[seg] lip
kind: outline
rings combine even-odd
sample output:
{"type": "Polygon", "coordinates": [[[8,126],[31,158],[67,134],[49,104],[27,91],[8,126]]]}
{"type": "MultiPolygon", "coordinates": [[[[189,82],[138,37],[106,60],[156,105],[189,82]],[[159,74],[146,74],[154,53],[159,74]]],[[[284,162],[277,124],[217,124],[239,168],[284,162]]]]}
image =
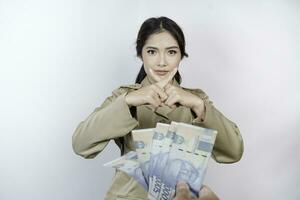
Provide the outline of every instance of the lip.
{"type": "Polygon", "coordinates": [[[164,75],[168,73],[170,71],[164,70],[154,70],[154,72],[158,75],[164,75]]]}

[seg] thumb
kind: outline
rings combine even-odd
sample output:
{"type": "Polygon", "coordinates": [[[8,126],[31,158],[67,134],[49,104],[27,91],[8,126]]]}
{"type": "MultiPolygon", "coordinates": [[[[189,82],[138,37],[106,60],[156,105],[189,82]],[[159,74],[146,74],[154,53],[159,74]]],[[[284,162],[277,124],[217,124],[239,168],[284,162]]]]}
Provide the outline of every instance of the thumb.
{"type": "Polygon", "coordinates": [[[185,182],[181,181],[180,180],[177,184],[176,191],[176,198],[173,200],[190,200],[189,188],[187,184],[185,182]]]}

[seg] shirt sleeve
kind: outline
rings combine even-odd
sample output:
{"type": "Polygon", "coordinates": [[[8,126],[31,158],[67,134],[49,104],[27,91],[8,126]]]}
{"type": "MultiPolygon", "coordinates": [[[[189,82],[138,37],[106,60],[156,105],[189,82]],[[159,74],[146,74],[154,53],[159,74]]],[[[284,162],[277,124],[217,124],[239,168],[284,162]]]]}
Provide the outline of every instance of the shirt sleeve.
{"type": "Polygon", "coordinates": [[[72,144],[74,152],[79,155],[85,158],[93,158],[102,151],[111,139],[122,137],[127,134],[137,126],[138,126],[138,122],[131,114],[129,106],[125,103],[125,98],[127,91],[119,88],[113,91],[113,94],[104,101],[101,106],[96,108],[84,121],[80,122],[75,131],[72,138],[72,144]]]}
{"type": "Polygon", "coordinates": [[[196,115],[192,111],[192,124],[198,126],[213,129],[218,131],[213,151],[212,156],[217,162],[222,163],[233,163],[238,161],[241,159],[244,149],[243,140],[238,127],[236,124],[227,118],[214,106],[212,101],[210,101],[207,95],[203,91],[197,94],[204,102],[205,106],[205,114],[203,120],[198,119],[196,115]]]}

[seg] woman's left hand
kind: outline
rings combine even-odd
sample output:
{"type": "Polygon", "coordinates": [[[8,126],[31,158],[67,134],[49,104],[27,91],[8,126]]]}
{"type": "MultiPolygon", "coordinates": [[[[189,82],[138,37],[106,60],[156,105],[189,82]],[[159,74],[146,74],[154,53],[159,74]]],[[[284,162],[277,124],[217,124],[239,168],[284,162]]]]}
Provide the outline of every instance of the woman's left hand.
{"type": "Polygon", "coordinates": [[[176,107],[176,104],[181,104],[179,105],[185,106],[192,109],[197,115],[199,117],[201,117],[203,114],[205,110],[205,108],[203,100],[199,97],[182,89],[182,88],[172,85],[169,83],[164,87],[165,91],[168,96],[169,97],[165,100],[164,104],[172,108],[176,107]]]}

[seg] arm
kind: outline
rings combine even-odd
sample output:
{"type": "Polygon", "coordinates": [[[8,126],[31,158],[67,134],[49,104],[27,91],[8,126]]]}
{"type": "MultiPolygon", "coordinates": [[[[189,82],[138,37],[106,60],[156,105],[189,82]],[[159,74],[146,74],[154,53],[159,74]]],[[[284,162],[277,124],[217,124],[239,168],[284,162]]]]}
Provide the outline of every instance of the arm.
{"type": "Polygon", "coordinates": [[[212,156],[217,162],[222,163],[232,163],[236,162],[240,160],[242,156],[244,148],[243,145],[243,140],[241,135],[239,129],[236,124],[228,119],[214,106],[212,101],[210,101],[207,95],[203,91],[199,90],[195,94],[201,98],[204,104],[205,110],[199,117],[193,110],[192,113],[193,118],[191,123],[194,125],[217,130],[218,132],[213,151],[212,156]]]}
{"type": "Polygon", "coordinates": [[[93,158],[99,153],[103,150],[108,143],[110,139],[118,138],[123,136],[127,134],[138,125],[138,121],[131,115],[129,107],[125,101],[126,90],[122,89],[116,89],[111,96],[106,99],[101,106],[96,108],[87,118],[78,125],[73,135],[72,140],[73,149],[75,153],[86,158],[93,158]]]}

